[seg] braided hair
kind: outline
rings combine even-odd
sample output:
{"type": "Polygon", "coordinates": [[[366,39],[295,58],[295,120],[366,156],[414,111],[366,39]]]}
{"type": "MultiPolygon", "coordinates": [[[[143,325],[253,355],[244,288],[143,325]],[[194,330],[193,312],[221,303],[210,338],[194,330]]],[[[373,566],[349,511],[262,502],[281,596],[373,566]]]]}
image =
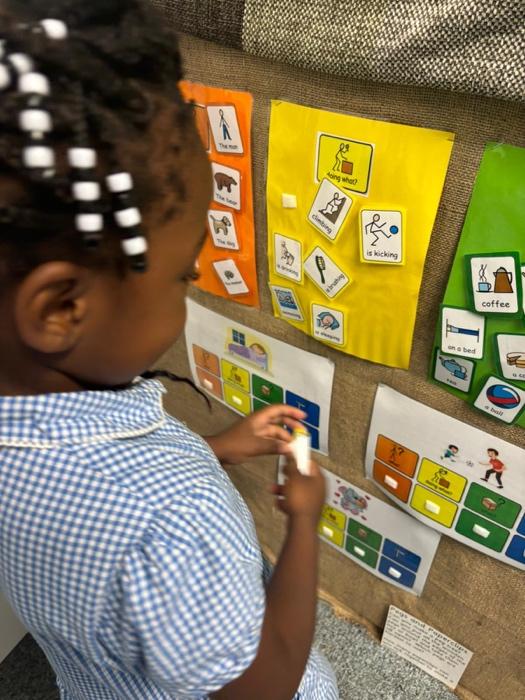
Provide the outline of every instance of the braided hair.
{"type": "Polygon", "coordinates": [[[141,228],[142,214],[152,216],[157,202],[168,192],[174,193],[175,204],[166,215],[175,216],[177,204],[185,198],[184,184],[178,167],[154,176],[148,165],[148,130],[168,99],[176,119],[169,124],[175,158],[188,138],[196,138],[190,107],[185,104],[176,85],[182,76],[180,55],[174,35],[163,25],[152,6],[141,0],[5,0],[0,8],[0,66],[11,79],[0,91],[0,286],[23,277],[34,267],[46,261],[62,259],[87,265],[110,267],[123,274],[131,257],[135,256],[135,269],[145,269],[145,248],[135,247],[143,232],[130,234],[121,227],[141,228]],[[21,128],[22,114],[35,108],[48,112],[53,124],[43,135],[44,152],[53,150],[54,167],[27,167],[28,132],[21,128]],[[24,69],[47,77],[51,89],[49,95],[26,95],[18,87],[24,69]],[[67,37],[58,40],[44,28],[48,18],[67,29],[67,37]],[[76,191],[73,185],[87,181],[110,182],[105,177],[113,173],[117,177],[112,186],[100,187],[93,182],[76,191]],[[79,152],[93,156],[93,163],[77,159],[79,152]],[[31,61],[29,66],[21,65],[19,57],[31,61]],[[135,236],[132,241],[124,241],[125,236],[135,236]],[[92,221],[104,223],[93,227],[92,221]]]}

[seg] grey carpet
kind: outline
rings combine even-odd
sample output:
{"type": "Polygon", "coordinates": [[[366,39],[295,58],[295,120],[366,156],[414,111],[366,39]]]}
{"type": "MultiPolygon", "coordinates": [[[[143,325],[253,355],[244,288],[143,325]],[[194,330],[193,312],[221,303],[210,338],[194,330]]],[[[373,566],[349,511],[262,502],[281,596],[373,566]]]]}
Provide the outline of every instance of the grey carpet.
{"type": "MultiPolygon", "coordinates": [[[[340,700],[452,700],[457,697],[435,680],[374,642],[362,628],[336,617],[327,603],[319,603],[316,644],[331,661],[336,671],[340,689],[340,700]]],[[[54,676],[43,654],[28,634],[0,666],[0,700],[58,700],[54,676]]]]}
{"type": "Polygon", "coordinates": [[[318,608],[318,620],[316,638],[316,644],[332,663],[337,676],[341,700],[457,700],[456,696],[443,685],[416,667],[402,659],[374,641],[363,628],[336,617],[329,605],[321,602],[318,608]]]}

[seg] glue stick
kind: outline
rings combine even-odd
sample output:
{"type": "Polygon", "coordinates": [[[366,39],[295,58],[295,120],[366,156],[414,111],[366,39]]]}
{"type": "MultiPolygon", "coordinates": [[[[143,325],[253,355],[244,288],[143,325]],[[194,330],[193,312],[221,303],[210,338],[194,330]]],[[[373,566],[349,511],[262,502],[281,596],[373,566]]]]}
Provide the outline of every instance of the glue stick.
{"type": "Polygon", "coordinates": [[[293,439],[291,446],[298,470],[302,474],[308,476],[310,475],[310,456],[311,440],[310,433],[303,427],[294,429],[293,434],[293,439]]]}

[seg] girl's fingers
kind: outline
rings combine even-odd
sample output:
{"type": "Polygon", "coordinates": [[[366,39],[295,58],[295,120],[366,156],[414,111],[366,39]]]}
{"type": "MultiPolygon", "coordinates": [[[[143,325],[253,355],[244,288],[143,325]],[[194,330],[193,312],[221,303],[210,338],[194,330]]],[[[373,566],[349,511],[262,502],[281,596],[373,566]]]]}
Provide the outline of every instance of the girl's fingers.
{"type": "Polygon", "coordinates": [[[306,414],[300,409],[283,404],[275,404],[267,408],[263,409],[260,413],[265,414],[265,418],[270,422],[283,423],[285,418],[291,418],[298,421],[306,419],[306,414]]]}
{"type": "Polygon", "coordinates": [[[283,472],[288,478],[295,474],[299,474],[296,464],[295,460],[292,455],[289,455],[283,468],[283,472]]]}
{"type": "Polygon", "coordinates": [[[274,439],[286,443],[292,442],[292,435],[286,430],[280,426],[276,425],[268,426],[268,429],[266,435],[267,438],[274,439]]]}
{"type": "Polygon", "coordinates": [[[296,429],[301,429],[305,427],[298,421],[288,417],[284,417],[282,420],[283,423],[293,430],[296,429]]]}

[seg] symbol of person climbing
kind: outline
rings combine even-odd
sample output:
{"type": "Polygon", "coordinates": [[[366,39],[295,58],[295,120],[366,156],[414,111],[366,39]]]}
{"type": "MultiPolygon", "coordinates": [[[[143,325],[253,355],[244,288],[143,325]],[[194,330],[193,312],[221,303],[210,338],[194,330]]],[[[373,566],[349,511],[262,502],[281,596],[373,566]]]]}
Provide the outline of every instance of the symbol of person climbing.
{"type": "Polygon", "coordinates": [[[343,208],[346,201],[346,197],[341,197],[336,191],[332,197],[319,212],[326,218],[334,224],[335,224],[343,208]]]}

